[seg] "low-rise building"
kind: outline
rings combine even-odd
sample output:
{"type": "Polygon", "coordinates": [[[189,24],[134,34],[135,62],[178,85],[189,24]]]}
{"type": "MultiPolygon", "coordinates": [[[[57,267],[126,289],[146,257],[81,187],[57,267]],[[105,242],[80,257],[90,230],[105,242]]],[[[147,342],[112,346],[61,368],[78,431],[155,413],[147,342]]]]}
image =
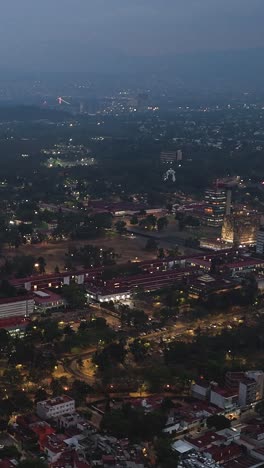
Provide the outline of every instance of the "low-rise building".
{"type": "Polygon", "coordinates": [[[210,383],[205,380],[198,380],[197,382],[193,383],[191,389],[191,393],[194,398],[197,398],[205,401],[209,399],[210,389],[210,383]]]}
{"type": "Polygon", "coordinates": [[[37,311],[42,312],[49,310],[57,309],[66,307],[67,303],[65,299],[63,297],[48,290],[37,290],[39,291],[34,291],[34,295],[35,307],[37,311]]]}
{"type": "Polygon", "coordinates": [[[47,419],[56,418],[63,415],[75,413],[75,400],[70,397],[66,395],[62,396],[43,401],[37,402],[37,415],[42,419],[47,419]]]}
{"type": "Polygon", "coordinates": [[[20,296],[5,298],[0,298],[0,319],[6,318],[17,317],[29,317],[33,313],[34,309],[34,299],[32,295],[24,295],[20,296]]]}
{"type": "Polygon", "coordinates": [[[217,387],[215,387],[211,389],[210,398],[210,403],[226,411],[226,412],[230,411],[236,407],[237,405],[238,400],[238,396],[237,392],[223,388],[217,387]]]}

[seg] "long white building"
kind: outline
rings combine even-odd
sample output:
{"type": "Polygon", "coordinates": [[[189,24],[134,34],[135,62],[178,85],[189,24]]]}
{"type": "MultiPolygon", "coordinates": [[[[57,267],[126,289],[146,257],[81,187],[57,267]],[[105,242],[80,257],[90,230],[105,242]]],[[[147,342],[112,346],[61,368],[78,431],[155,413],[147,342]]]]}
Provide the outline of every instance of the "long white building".
{"type": "Polygon", "coordinates": [[[32,296],[28,296],[20,296],[9,298],[4,298],[0,299],[0,319],[4,318],[19,317],[27,317],[33,313],[34,309],[34,299],[32,296]]]}

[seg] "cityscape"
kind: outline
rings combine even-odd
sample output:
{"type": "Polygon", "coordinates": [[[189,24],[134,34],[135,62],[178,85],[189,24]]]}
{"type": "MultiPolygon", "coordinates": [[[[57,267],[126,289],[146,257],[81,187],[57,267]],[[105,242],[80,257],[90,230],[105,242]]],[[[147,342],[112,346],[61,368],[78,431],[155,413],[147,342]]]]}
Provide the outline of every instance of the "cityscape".
{"type": "Polygon", "coordinates": [[[90,0],[86,2],[39,2],[17,0],[3,6],[1,18],[0,79],[0,468],[264,468],[264,106],[263,77],[264,39],[262,23],[264,5],[257,0],[184,2],[176,0],[145,2],[90,0]]]}

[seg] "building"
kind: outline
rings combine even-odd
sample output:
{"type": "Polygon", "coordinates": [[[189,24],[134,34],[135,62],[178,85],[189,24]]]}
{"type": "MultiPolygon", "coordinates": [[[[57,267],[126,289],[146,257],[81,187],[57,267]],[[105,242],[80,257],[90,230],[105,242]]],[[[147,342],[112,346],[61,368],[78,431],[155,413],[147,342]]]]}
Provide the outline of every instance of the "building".
{"type": "Polygon", "coordinates": [[[264,227],[260,227],[260,228],[257,233],[256,248],[256,253],[261,254],[261,255],[264,254],[264,227]]]}
{"type": "Polygon", "coordinates": [[[255,380],[257,384],[256,395],[256,400],[260,400],[263,399],[264,395],[264,372],[261,370],[254,370],[252,371],[247,371],[246,374],[247,377],[255,380]]]}
{"type": "Polygon", "coordinates": [[[238,390],[240,381],[242,381],[245,377],[245,372],[238,372],[228,371],[225,375],[225,385],[228,389],[236,391],[238,390]]]}
{"type": "Polygon", "coordinates": [[[226,412],[230,411],[236,407],[237,406],[238,396],[237,392],[230,390],[225,389],[225,388],[216,387],[211,389],[210,398],[210,403],[226,411],[226,412]]]}
{"type": "Polygon", "coordinates": [[[257,389],[257,384],[255,380],[247,378],[245,378],[239,382],[239,388],[238,397],[239,405],[243,407],[244,406],[250,405],[252,403],[256,401],[257,389]]]}
{"type": "Polygon", "coordinates": [[[220,227],[223,223],[226,210],[226,192],[224,189],[216,188],[207,189],[205,193],[205,203],[206,205],[204,211],[204,221],[206,225],[214,227],[220,227]]]}
{"type": "Polygon", "coordinates": [[[200,400],[205,400],[203,401],[209,400],[210,390],[210,384],[208,381],[200,379],[193,383],[191,389],[191,394],[193,398],[196,398],[200,400]]]}
{"type": "Polygon", "coordinates": [[[162,164],[163,164],[171,165],[177,163],[178,160],[179,162],[178,156],[182,157],[182,153],[179,155],[178,155],[178,151],[162,151],[160,155],[160,160],[162,164]]]}
{"type": "Polygon", "coordinates": [[[259,216],[255,214],[246,214],[237,213],[233,214],[224,216],[224,222],[222,228],[222,240],[234,246],[251,246],[256,245],[258,228],[259,226],[259,216]]]}
{"type": "Polygon", "coordinates": [[[177,160],[178,162],[182,161],[183,157],[183,155],[182,150],[178,149],[180,150],[177,150],[177,160]]]}
{"type": "Polygon", "coordinates": [[[37,402],[37,415],[42,419],[47,419],[56,418],[63,415],[75,413],[75,400],[70,397],[66,395],[62,395],[64,396],[53,398],[48,400],[37,402]]]}
{"type": "Polygon", "coordinates": [[[16,317],[27,317],[33,313],[34,309],[34,299],[32,295],[22,295],[24,296],[19,296],[8,298],[4,298],[0,299],[0,319],[16,317]]]}
{"type": "Polygon", "coordinates": [[[34,291],[34,295],[35,307],[39,312],[44,312],[48,310],[63,308],[65,307],[67,303],[65,299],[63,297],[48,290],[43,290],[45,291],[34,291]]]}

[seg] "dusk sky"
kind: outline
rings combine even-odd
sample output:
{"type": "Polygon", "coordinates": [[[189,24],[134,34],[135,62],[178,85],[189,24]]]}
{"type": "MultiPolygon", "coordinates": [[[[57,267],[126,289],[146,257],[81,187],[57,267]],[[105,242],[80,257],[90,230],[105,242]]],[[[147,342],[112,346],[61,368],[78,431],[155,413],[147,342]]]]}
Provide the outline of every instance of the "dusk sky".
{"type": "Polygon", "coordinates": [[[1,7],[0,28],[0,59],[2,66],[12,69],[39,69],[44,68],[71,69],[71,63],[83,70],[85,62],[109,56],[155,56],[202,50],[217,50],[264,47],[263,19],[264,13],[264,0],[44,0],[3,0],[1,7]]]}

